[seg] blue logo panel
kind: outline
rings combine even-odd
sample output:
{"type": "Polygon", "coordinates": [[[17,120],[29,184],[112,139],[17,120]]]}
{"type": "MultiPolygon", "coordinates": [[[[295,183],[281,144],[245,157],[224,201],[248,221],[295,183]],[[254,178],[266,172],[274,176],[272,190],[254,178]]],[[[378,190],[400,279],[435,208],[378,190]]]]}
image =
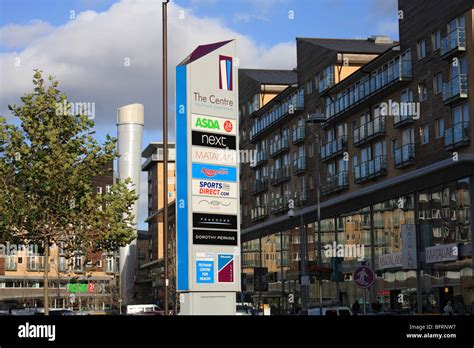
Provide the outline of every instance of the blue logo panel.
{"type": "Polygon", "coordinates": [[[234,167],[222,166],[206,164],[194,163],[192,165],[192,177],[196,179],[204,179],[219,180],[236,182],[237,176],[236,168],[234,167]]]}
{"type": "Polygon", "coordinates": [[[214,283],[214,261],[212,260],[197,260],[196,263],[196,283],[203,284],[210,284],[214,283]]]}

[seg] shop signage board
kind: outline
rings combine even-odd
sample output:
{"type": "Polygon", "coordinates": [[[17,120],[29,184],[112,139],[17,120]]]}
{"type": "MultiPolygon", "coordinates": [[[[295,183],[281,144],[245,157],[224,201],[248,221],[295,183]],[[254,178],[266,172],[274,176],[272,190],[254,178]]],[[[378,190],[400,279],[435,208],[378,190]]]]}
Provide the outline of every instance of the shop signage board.
{"type": "MultiPolygon", "coordinates": [[[[176,69],[176,156],[177,190],[176,212],[177,228],[177,290],[184,293],[221,292],[240,292],[240,230],[239,174],[238,93],[238,75],[235,40],[231,40],[197,47],[176,69]]],[[[198,313],[190,302],[188,313],[198,313]]]]}

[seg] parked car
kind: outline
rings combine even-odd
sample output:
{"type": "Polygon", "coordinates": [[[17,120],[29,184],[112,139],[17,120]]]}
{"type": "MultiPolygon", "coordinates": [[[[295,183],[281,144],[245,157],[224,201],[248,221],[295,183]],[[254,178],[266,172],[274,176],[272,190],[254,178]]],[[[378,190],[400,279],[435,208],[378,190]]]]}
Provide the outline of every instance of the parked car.
{"type": "MultiPolygon", "coordinates": [[[[349,307],[341,306],[336,306],[334,307],[323,307],[322,310],[322,315],[325,316],[351,316],[353,315],[349,307]]],[[[313,308],[308,309],[308,314],[306,315],[321,315],[321,308],[317,307],[313,308]]]]}

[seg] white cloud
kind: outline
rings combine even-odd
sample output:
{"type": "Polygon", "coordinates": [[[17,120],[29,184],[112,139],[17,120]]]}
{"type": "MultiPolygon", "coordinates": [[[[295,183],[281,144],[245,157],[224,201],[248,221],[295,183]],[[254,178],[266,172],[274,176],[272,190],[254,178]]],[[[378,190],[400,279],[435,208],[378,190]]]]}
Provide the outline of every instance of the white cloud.
{"type": "MultiPolygon", "coordinates": [[[[91,11],[83,12],[66,24],[55,28],[48,35],[36,39],[20,52],[0,54],[0,72],[2,76],[0,83],[0,112],[5,112],[7,104],[17,102],[22,94],[32,90],[32,69],[41,68],[45,74],[54,74],[60,82],[60,88],[65,91],[72,101],[95,102],[96,112],[96,121],[99,127],[114,126],[117,107],[134,102],[144,103],[145,107],[145,127],[149,132],[161,128],[161,15],[161,2],[145,0],[123,0],[104,12],[98,13],[91,11]],[[21,63],[21,67],[14,67],[19,58],[21,63]],[[124,66],[128,59],[131,66],[124,66]]],[[[233,38],[237,41],[241,67],[283,68],[291,68],[295,66],[295,50],[294,43],[284,43],[271,47],[266,47],[227,27],[220,20],[209,18],[198,18],[190,11],[186,10],[184,19],[179,18],[181,8],[170,2],[169,9],[169,89],[170,105],[174,104],[174,67],[198,45],[233,38]]],[[[25,30],[19,25],[16,30],[10,31],[11,38],[25,30]]],[[[173,108],[170,106],[170,116],[173,121],[173,108]]]]}
{"type": "Polygon", "coordinates": [[[44,36],[52,32],[54,28],[48,23],[40,20],[31,20],[27,25],[8,24],[0,28],[0,44],[6,48],[13,49],[22,48],[30,44],[39,38],[44,36]]]}
{"type": "MultiPolygon", "coordinates": [[[[98,13],[91,11],[83,12],[63,26],[52,28],[48,23],[38,22],[26,26],[12,25],[0,28],[3,43],[20,42],[27,47],[17,53],[0,53],[0,113],[7,114],[7,104],[18,103],[21,95],[32,90],[32,70],[39,67],[46,74],[54,74],[60,82],[60,89],[64,90],[72,101],[95,102],[97,128],[115,134],[116,108],[126,104],[136,102],[145,104],[145,138],[150,138],[150,134],[156,134],[155,141],[161,138],[161,46],[161,2],[145,0],[123,0],[104,12],[98,13]],[[31,29],[33,25],[41,29],[35,37],[31,29]],[[126,58],[130,59],[130,67],[123,66],[126,58]],[[14,66],[19,58],[21,63],[19,67],[14,66]]],[[[270,47],[258,44],[247,37],[228,28],[219,20],[207,18],[198,18],[189,11],[185,11],[185,19],[179,19],[179,6],[169,3],[169,35],[170,119],[173,120],[174,86],[174,67],[198,45],[233,38],[237,40],[241,67],[282,68],[292,69],[297,61],[294,43],[283,43],[270,47]]],[[[147,215],[147,177],[143,172],[141,180],[138,221],[140,228],[147,228],[143,221],[147,215]]]]}

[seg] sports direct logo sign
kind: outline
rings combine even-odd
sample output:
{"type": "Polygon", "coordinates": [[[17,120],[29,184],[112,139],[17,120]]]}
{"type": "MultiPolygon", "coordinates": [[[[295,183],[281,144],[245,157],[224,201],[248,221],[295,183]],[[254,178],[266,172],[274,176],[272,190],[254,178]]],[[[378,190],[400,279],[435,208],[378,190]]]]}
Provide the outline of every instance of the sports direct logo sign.
{"type": "Polygon", "coordinates": [[[223,134],[236,135],[236,121],[234,120],[224,118],[207,116],[203,116],[195,114],[192,114],[192,130],[204,131],[208,132],[219,133],[223,134]]]}
{"type": "Polygon", "coordinates": [[[222,197],[237,198],[237,183],[232,183],[219,181],[201,180],[192,180],[192,194],[200,196],[222,197]]]}

